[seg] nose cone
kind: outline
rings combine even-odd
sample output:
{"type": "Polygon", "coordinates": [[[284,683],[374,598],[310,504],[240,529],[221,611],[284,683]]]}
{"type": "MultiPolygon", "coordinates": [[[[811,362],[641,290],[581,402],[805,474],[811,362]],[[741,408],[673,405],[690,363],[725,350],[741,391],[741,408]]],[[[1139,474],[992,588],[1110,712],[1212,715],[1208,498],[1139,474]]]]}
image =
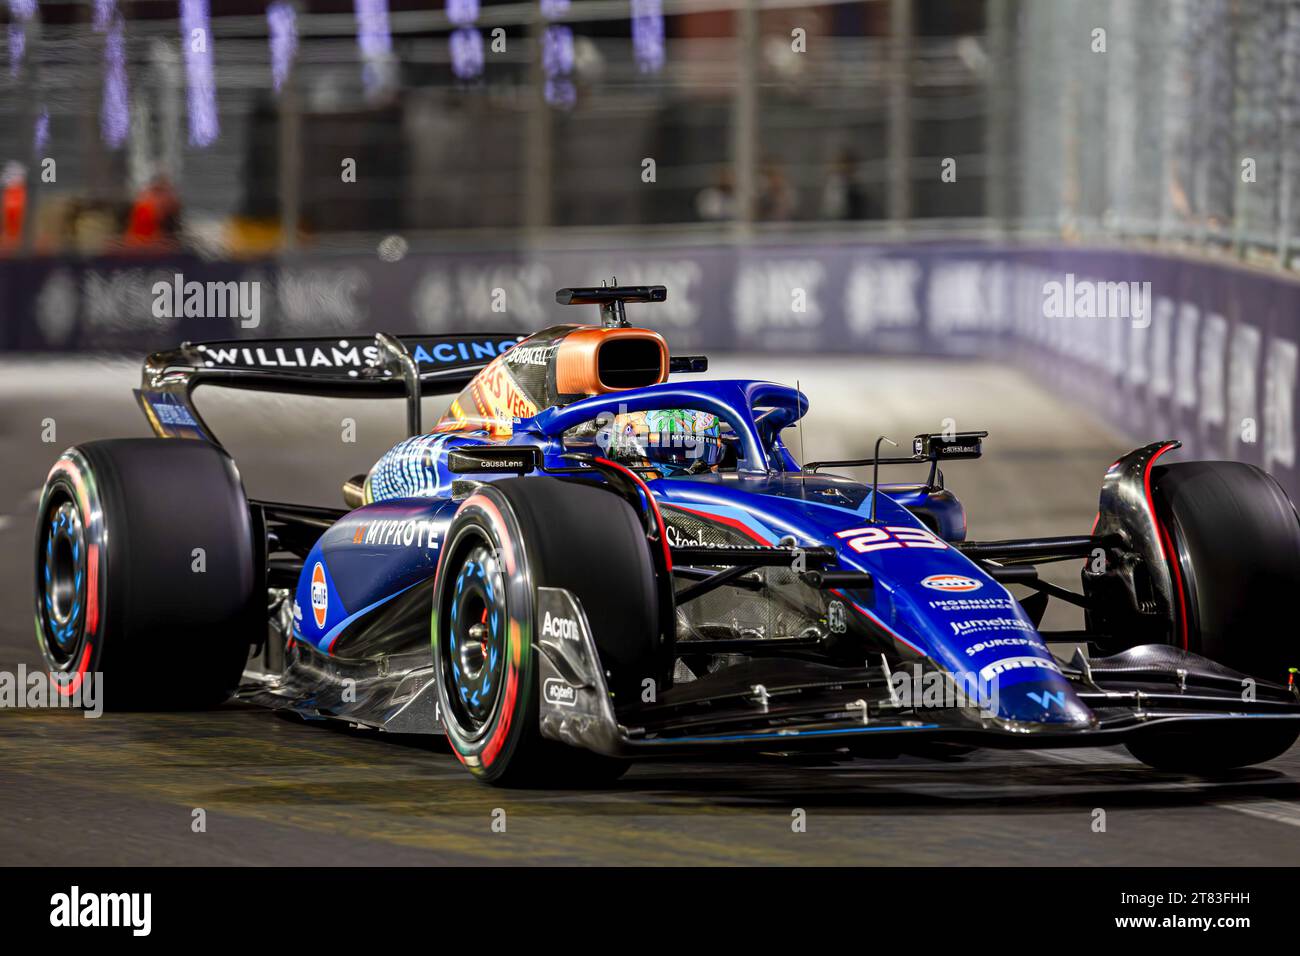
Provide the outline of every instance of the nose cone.
{"type": "Polygon", "coordinates": [[[1091,725],[1096,719],[1088,707],[1081,701],[1033,623],[1013,595],[954,548],[930,549],[924,556],[905,554],[877,565],[877,594],[890,597],[900,632],[914,647],[948,670],[968,701],[975,700],[983,714],[1029,732],[1036,725],[1080,727],[1091,725]],[[884,575],[891,575],[895,586],[886,593],[884,575]]]}
{"type": "Polygon", "coordinates": [[[1031,664],[1021,664],[1014,658],[1003,663],[1016,668],[991,675],[988,685],[986,711],[995,715],[1002,720],[1025,725],[1043,724],[1073,726],[1087,726],[1093,722],[1094,715],[1079,699],[1070,685],[1061,675],[1044,666],[1042,658],[1024,658],[1035,662],[1031,664]]]}

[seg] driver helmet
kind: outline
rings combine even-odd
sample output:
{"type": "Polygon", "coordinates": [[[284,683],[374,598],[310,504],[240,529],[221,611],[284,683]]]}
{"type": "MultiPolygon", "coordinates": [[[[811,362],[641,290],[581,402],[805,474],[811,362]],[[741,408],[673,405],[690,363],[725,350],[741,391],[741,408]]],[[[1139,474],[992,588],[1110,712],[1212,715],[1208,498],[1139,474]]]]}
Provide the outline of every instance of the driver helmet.
{"type": "Polygon", "coordinates": [[[722,458],[723,448],[719,418],[713,414],[692,409],[670,408],[617,414],[598,431],[597,441],[609,458],[624,464],[655,468],[667,476],[697,473],[716,469],[722,458]]]}

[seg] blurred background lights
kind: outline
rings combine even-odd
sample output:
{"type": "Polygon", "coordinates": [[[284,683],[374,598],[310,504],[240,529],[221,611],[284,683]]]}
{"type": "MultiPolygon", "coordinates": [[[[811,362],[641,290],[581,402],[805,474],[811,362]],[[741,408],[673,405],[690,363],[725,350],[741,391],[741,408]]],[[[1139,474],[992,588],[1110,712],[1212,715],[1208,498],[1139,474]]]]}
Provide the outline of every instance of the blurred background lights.
{"type": "Polygon", "coordinates": [[[396,262],[404,258],[408,250],[408,244],[405,238],[396,234],[385,237],[380,243],[377,250],[380,259],[387,262],[396,262]]]}
{"type": "Polygon", "coordinates": [[[104,59],[104,83],[100,119],[101,139],[110,149],[119,149],[125,141],[130,123],[123,23],[120,17],[114,16],[105,36],[104,59]]]}
{"type": "MultiPolygon", "coordinates": [[[[566,25],[550,24],[544,30],[542,36],[542,64],[544,76],[544,99],[552,105],[563,108],[570,108],[576,103],[576,91],[570,77],[574,64],[574,41],[572,29],[566,25]]],[[[569,0],[540,0],[541,11],[544,17],[551,19],[564,15],[569,10],[569,0]]]]}
{"type": "Polygon", "coordinates": [[[26,25],[36,13],[36,0],[9,0],[8,6],[9,10],[8,41],[11,76],[16,77],[20,71],[26,50],[26,25]]]}
{"type": "Polygon", "coordinates": [[[458,27],[449,36],[449,49],[453,74],[459,79],[465,80],[474,78],[482,74],[484,66],[484,46],[482,36],[473,26],[479,15],[479,0],[447,0],[446,15],[450,21],[458,27]]]}
{"type": "Polygon", "coordinates": [[[99,33],[107,33],[116,10],[115,0],[95,0],[93,8],[92,21],[92,28],[99,33]]]}
{"type": "Polygon", "coordinates": [[[267,11],[272,79],[274,91],[279,93],[288,75],[297,51],[297,41],[296,14],[292,6],[286,2],[274,2],[268,6],[267,11]]]}
{"type": "Polygon", "coordinates": [[[479,31],[471,28],[459,28],[451,34],[449,40],[452,69],[455,76],[460,79],[472,79],[482,74],[484,67],[484,45],[482,36],[479,31]]]}
{"type": "Polygon", "coordinates": [[[363,65],[363,86],[367,95],[373,98],[385,91],[389,85],[391,67],[392,45],[387,4],[386,0],[355,0],[355,14],[357,26],[357,41],[363,65]]]}
{"type": "Polygon", "coordinates": [[[39,155],[43,153],[49,141],[49,109],[43,106],[35,121],[34,128],[34,152],[39,155]]]}
{"type": "Polygon", "coordinates": [[[217,140],[219,133],[219,122],[216,103],[213,70],[213,40],[211,33],[207,0],[180,0],[182,46],[186,68],[190,145],[201,147],[209,146],[217,140]]]}
{"type": "Polygon", "coordinates": [[[479,13],[479,0],[448,0],[446,7],[446,15],[449,21],[458,26],[469,26],[477,20],[479,13]]]}
{"type": "Polygon", "coordinates": [[[632,24],[632,36],[634,56],[640,70],[645,73],[657,72],[663,67],[665,59],[664,34],[664,21],[662,11],[662,0],[631,0],[632,24]]]}

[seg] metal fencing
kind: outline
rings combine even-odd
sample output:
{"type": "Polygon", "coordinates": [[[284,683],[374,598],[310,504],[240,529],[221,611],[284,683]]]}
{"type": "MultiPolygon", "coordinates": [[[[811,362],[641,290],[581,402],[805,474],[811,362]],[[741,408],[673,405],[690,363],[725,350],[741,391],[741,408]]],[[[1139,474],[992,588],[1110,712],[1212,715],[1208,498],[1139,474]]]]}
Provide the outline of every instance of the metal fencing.
{"type": "Polygon", "coordinates": [[[444,8],[400,0],[306,0],[257,5],[183,0],[174,6],[110,0],[81,3],[11,0],[0,16],[0,149],[5,185],[7,253],[97,254],[116,250],[150,184],[163,182],[178,211],[174,245],[225,257],[308,248],[373,250],[385,236],[400,236],[399,247],[566,241],[566,233],[629,232],[676,241],[842,231],[859,238],[1011,237],[1150,242],[1291,267],[1300,235],[1300,0],[982,0],[958,4],[903,0],[553,0],[501,3],[448,0],[444,8]]]}

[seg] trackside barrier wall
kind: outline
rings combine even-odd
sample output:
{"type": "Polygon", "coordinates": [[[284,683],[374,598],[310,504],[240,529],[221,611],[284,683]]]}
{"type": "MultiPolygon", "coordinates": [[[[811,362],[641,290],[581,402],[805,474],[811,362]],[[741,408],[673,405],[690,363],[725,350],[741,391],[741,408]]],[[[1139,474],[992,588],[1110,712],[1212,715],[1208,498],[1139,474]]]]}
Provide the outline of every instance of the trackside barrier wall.
{"type": "Polygon", "coordinates": [[[594,312],[554,305],[554,289],[617,276],[621,283],[665,283],[670,291],[666,304],[631,307],[629,317],[662,330],[677,352],[736,350],[987,357],[1015,363],[1141,441],[1169,436],[1184,439],[1187,457],[1227,457],[1259,464],[1275,475],[1294,498],[1300,499],[1296,461],[1297,343],[1300,339],[1300,284],[1280,274],[1130,249],[1002,246],[952,243],[890,246],[805,243],[787,245],[651,247],[619,252],[412,254],[395,263],[374,258],[317,256],[247,263],[205,261],[195,258],[0,261],[0,352],[126,351],[137,354],[191,340],[391,331],[437,332],[480,327],[528,332],[558,321],[595,321],[594,312]],[[172,287],[181,282],[256,283],[257,320],[201,315],[171,317],[157,304],[159,283],[172,287]],[[1047,314],[1053,282],[1079,306],[1092,287],[1094,311],[1123,311],[1107,317],[1047,314]]]}

